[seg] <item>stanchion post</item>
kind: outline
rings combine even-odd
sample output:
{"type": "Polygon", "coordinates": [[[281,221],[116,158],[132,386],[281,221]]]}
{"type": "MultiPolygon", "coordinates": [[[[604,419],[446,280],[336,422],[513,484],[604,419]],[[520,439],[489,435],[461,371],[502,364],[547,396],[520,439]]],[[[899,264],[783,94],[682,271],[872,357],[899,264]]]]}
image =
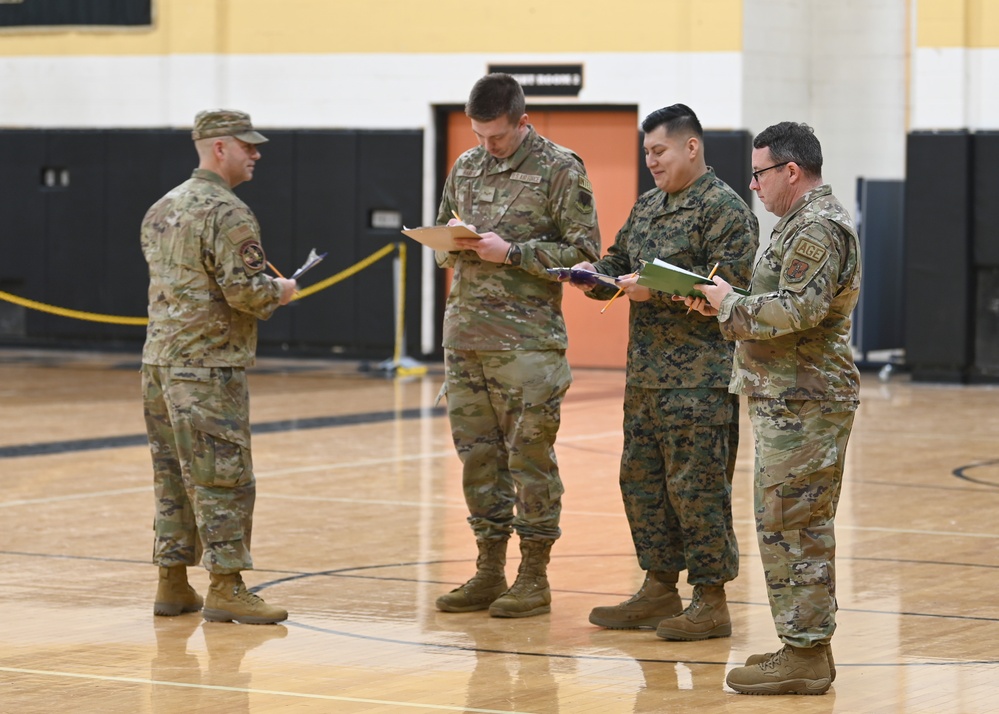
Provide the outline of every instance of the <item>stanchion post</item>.
{"type": "Polygon", "coordinates": [[[393,372],[397,375],[402,376],[426,374],[427,370],[426,366],[405,355],[405,306],[407,245],[401,241],[397,246],[396,254],[393,259],[393,280],[394,292],[395,340],[393,358],[379,363],[379,369],[393,372]]]}

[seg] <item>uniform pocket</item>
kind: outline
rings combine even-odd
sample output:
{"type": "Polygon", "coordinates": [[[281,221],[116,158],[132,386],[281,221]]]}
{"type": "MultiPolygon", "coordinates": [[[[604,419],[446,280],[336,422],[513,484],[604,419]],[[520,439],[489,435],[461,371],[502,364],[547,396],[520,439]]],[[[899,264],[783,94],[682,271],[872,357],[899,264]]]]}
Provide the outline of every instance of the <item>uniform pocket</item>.
{"type": "Polygon", "coordinates": [[[812,475],[836,463],[837,455],[835,439],[830,436],[811,439],[794,447],[766,455],[761,458],[761,468],[756,478],[756,489],[758,493],[757,516],[765,532],[776,532],[806,528],[811,521],[815,505],[823,495],[813,488],[812,475]]]}
{"type": "Polygon", "coordinates": [[[189,407],[192,433],[192,477],[199,485],[209,487],[232,488],[248,484],[252,478],[252,466],[245,376],[228,369],[218,369],[214,379],[204,385],[189,407]]]}

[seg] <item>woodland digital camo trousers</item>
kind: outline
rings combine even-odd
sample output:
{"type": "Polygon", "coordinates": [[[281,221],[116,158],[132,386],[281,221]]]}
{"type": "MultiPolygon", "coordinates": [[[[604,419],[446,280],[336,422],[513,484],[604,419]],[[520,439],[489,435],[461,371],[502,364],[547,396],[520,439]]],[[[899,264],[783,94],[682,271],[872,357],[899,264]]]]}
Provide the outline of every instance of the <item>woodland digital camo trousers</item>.
{"type": "Polygon", "coordinates": [[[560,535],[559,522],[563,489],[554,450],[554,445],[560,422],[561,403],[571,382],[571,373],[563,350],[470,351],[445,349],[447,407],[454,443],[463,467],[463,490],[470,515],[468,521],[477,540],[507,538],[514,529],[525,540],[556,540],[560,535]]]}
{"type": "Polygon", "coordinates": [[[203,551],[203,563],[211,573],[228,574],[252,568],[250,549],[253,511],[256,491],[251,458],[247,377],[243,368],[190,368],[144,365],[141,370],[145,418],[153,463],[156,508],[153,562],[159,566],[194,565],[203,551]]]}
{"type": "Polygon", "coordinates": [[[834,518],[840,495],[847,443],[852,429],[857,401],[815,401],[750,398],[748,403],[755,441],[755,467],[754,504],[757,534],[771,609],[777,632],[782,641],[797,648],[829,643],[836,626],[834,518]]]}
{"type": "Polygon", "coordinates": [[[624,443],[620,471],[620,487],[640,567],[648,571],[688,571],[687,579],[690,584],[721,585],[738,575],[738,547],[732,521],[732,481],[739,438],[738,423],[738,398],[724,388],[654,389],[626,386],[624,406],[624,443]]]}

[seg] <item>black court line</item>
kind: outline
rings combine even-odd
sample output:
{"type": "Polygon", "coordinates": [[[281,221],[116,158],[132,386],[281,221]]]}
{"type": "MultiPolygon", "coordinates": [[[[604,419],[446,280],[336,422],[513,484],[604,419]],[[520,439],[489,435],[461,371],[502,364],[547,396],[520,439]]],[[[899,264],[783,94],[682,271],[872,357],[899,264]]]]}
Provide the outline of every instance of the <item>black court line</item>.
{"type": "MultiPolygon", "coordinates": [[[[446,409],[442,407],[435,408],[416,408],[391,411],[349,414],[333,416],[283,420],[251,425],[251,433],[255,435],[293,431],[379,423],[392,421],[442,417],[446,415],[446,409]]],[[[148,445],[148,440],[146,434],[131,434],[119,436],[12,445],[0,447],[0,458],[10,458],[68,453],[148,445]]]]}
{"type": "MultiPolygon", "coordinates": [[[[319,633],[359,640],[435,650],[538,657],[549,659],[634,662],[649,664],[692,664],[726,666],[732,662],[717,660],[692,660],[688,658],[643,658],[624,655],[617,656],[564,652],[543,652],[482,647],[422,640],[408,640],[346,631],[288,620],[283,625],[319,633]]],[[[379,581],[430,582],[443,585],[448,584],[409,578],[372,576],[352,573],[385,569],[470,561],[462,560],[415,561],[351,567],[314,572],[303,572],[262,569],[253,572],[283,576],[250,588],[251,592],[258,592],[271,586],[314,577],[354,578],[379,581]]],[[[994,659],[973,660],[882,662],[836,662],[837,667],[847,668],[896,667],[908,669],[918,667],[957,667],[969,665],[997,665],[999,661],[994,659]]],[[[860,613],[906,617],[940,618],[973,621],[999,622],[999,618],[972,617],[957,615],[944,615],[914,612],[874,610],[855,608],[839,608],[840,613],[860,613]]],[[[120,558],[34,553],[15,551],[0,551],[0,555],[6,555],[126,563],[148,566],[149,562],[120,558]]],[[[582,595],[622,595],[589,591],[558,589],[559,593],[582,595]]],[[[769,607],[768,603],[729,601],[738,604],[769,607]]],[[[562,558],[593,557],[576,554],[562,558]]],[[[460,619],[462,614],[446,613],[460,619]]],[[[942,563],[925,563],[936,566],[942,563]]]]}
{"type": "Polygon", "coordinates": [[[967,474],[967,471],[984,466],[993,466],[999,464],[999,460],[992,460],[966,465],[953,470],[952,474],[961,479],[981,485],[995,487],[999,487],[999,483],[974,477],[967,474]]]}

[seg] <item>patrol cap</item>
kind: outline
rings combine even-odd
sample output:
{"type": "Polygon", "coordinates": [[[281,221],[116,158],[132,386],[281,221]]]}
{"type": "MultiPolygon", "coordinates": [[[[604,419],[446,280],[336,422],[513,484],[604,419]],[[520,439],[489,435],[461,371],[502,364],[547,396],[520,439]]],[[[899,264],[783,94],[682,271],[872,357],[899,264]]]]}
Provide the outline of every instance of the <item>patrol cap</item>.
{"type": "Polygon", "coordinates": [[[201,111],[196,115],[191,138],[196,141],[201,139],[218,137],[231,136],[251,144],[259,144],[269,141],[266,137],[254,130],[249,115],[241,111],[221,109],[201,111]]]}

